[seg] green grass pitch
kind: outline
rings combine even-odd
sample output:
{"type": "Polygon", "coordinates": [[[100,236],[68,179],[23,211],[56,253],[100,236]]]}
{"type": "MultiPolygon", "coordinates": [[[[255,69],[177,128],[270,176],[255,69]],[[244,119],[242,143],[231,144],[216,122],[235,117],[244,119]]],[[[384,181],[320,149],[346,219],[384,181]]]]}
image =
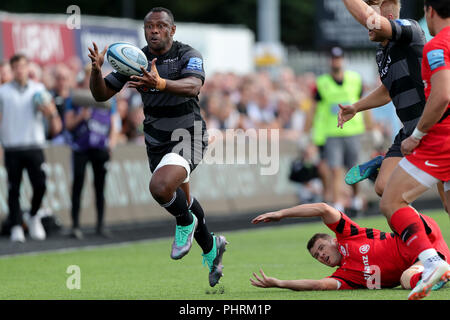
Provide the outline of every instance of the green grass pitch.
{"type": "MultiPolygon", "coordinates": [[[[316,279],[330,275],[333,269],[322,265],[313,259],[306,250],[306,242],[314,232],[328,232],[327,228],[320,223],[300,224],[267,228],[256,228],[249,223],[249,230],[223,233],[230,243],[224,257],[224,279],[213,289],[208,286],[208,268],[202,265],[202,260],[200,248],[195,244],[189,254],[180,261],[170,260],[171,238],[112,246],[62,252],[44,253],[0,258],[0,299],[166,299],[170,300],[181,299],[199,300],[220,299],[261,300],[265,299],[332,300],[338,299],[381,300],[405,300],[409,292],[399,288],[379,290],[365,290],[318,292],[298,292],[280,289],[262,289],[251,286],[249,280],[252,273],[262,267],[267,275],[283,279],[300,279],[311,278],[316,279]],[[69,290],[66,285],[67,280],[71,275],[66,272],[69,265],[78,265],[81,271],[81,289],[69,290]]],[[[450,242],[450,221],[447,214],[442,211],[426,212],[438,221],[448,244],[450,242]]],[[[385,218],[379,217],[355,219],[361,225],[389,231],[385,218]]],[[[450,299],[450,284],[441,290],[433,293],[426,299],[450,299]]]]}

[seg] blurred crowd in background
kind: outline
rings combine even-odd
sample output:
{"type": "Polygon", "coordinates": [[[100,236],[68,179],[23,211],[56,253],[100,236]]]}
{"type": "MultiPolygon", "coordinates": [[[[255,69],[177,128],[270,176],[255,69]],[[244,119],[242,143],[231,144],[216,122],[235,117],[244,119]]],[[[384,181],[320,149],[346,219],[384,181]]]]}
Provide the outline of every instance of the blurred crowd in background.
{"type": "MultiPolygon", "coordinates": [[[[239,75],[232,73],[216,73],[208,77],[201,91],[199,98],[202,113],[209,129],[241,129],[245,130],[250,128],[263,129],[280,129],[280,137],[293,140],[299,140],[302,136],[308,113],[314,102],[316,77],[313,73],[297,74],[290,68],[284,66],[275,76],[267,71],[261,71],[245,75],[239,75]]],[[[66,64],[50,65],[42,67],[30,61],[31,74],[30,78],[44,84],[49,91],[53,94],[58,111],[63,120],[64,102],[74,88],[89,88],[90,65],[82,66],[78,59],[74,59],[66,64]]],[[[144,143],[142,122],[144,118],[142,101],[138,92],[133,89],[125,88],[114,98],[117,110],[117,116],[118,144],[129,143],[144,143]]],[[[369,130],[376,130],[384,136],[391,137],[392,133],[392,126],[381,117],[375,117],[369,130]]],[[[10,81],[12,77],[8,62],[1,62],[0,67],[0,82],[4,83],[10,81]]],[[[369,93],[372,87],[364,87],[364,93],[369,93]]],[[[60,143],[61,139],[48,142],[60,143]]]]}
{"type": "MultiPolygon", "coordinates": [[[[311,143],[308,122],[312,119],[317,96],[316,85],[317,76],[313,73],[297,74],[289,67],[280,67],[276,73],[264,70],[244,75],[239,75],[232,73],[217,73],[208,76],[199,96],[201,111],[209,129],[225,130],[230,129],[280,129],[279,133],[280,139],[287,139],[297,143],[300,163],[313,163],[316,167],[320,161],[319,149],[311,143]]],[[[30,62],[30,79],[43,83],[53,96],[56,107],[64,125],[64,115],[67,110],[66,103],[74,89],[89,89],[90,64],[83,66],[77,57],[64,64],[42,66],[30,62]]],[[[144,113],[140,94],[134,89],[126,87],[112,99],[116,111],[113,116],[114,139],[110,139],[108,147],[111,151],[118,145],[129,143],[145,144],[143,128],[144,113]]],[[[391,142],[397,131],[393,107],[389,109],[384,108],[368,111],[370,121],[366,122],[366,134],[370,143],[369,149],[363,158],[367,158],[378,152],[382,152],[391,142]]],[[[299,185],[299,202],[319,201],[327,198],[321,185],[314,181],[315,174],[311,179],[299,185]]],[[[11,81],[12,77],[10,67],[6,61],[0,64],[0,83],[11,81]]],[[[64,130],[56,137],[48,137],[48,144],[68,144],[64,130]]],[[[374,83],[371,87],[364,86],[363,95],[369,94],[378,83],[374,83]]],[[[103,70],[104,76],[111,71],[105,63],[103,70]]]]}

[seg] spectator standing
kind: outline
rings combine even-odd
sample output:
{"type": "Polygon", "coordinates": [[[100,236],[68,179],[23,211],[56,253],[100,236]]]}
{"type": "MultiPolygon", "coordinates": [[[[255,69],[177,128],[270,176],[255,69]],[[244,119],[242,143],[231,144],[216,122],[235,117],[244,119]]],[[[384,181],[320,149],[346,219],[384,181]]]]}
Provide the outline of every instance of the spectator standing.
{"type": "MultiPolygon", "coordinates": [[[[321,143],[324,144],[324,157],[331,171],[332,183],[331,188],[334,207],[341,211],[344,211],[345,201],[342,194],[343,187],[344,167],[350,168],[358,163],[359,153],[361,149],[360,140],[361,135],[366,131],[363,115],[359,114],[350,121],[345,129],[341,129],[337,127],[337,123],[339,108],[341,101],[352,103],[358,101],[362,94],[362,81],[360,75],[354,72],[344,70],[344,53],[342,49],[338,47],[334,47],[331,51],[331,73],[322,75],[317,80],[317,90],[316,97],[317,105],[314,126],[321,125],[320,131],[321,135],[321,143]]],[[[353,197],[351,205],[352,209],[362,210],[362,201],[358,194],[358,188],[353,185],[353,197]]]]}
{"type": "MultiPolygon", "coordinates": [[[[110,233],[104,229],[104,213],[105,207],[104,192],[107,170],[107,165],[110,158],[110,150],[115,146],[117,134],[116,107],[114,103],[111,109],[85,106],[81,107],[70,103],[66,105],[65,120],[66,128],[71,135],[73,181],[72,188],[72,206],[71,210],[72,224],[72,236],[79,240],[83,239],[83,234],[80,228],[79,220],[82,190],[84,183],[86,167],[88,163],[91,163],[94,176],[94,185],[96,202],[97,220],[96,233],[101,236],[110,237],[110,233]]],[[[90,70],[86,69],[86,77],[90,78],[90,70]]]]}
{"type": "Polygon", "coordinates": [[[42,202],[46,189],[46,177],[43,167],[45,160],[43,149],[45,145],[45,129],[44,120],[48,121],[51,136],[53,136],[60,132],[62,127],[60,118],[50,94],[46,91],[44,85],[29,79],[29,62],[26,56],[21,54],[16,54],[10,59],[10,63],[14,79],[0,87],[0,136],[1,144],[4,150],[4,161],[8,176],[8,196],[9,218],[12,227],[11,232],[11,240],[15,242],[26,242],[22,225],[22,214],[19,201],[21,183],[23,170],[27,170],[33,190],[30,214],[31,218],[28,227],[30,235],[33,239],[42,240],[46,238],[45,231],[37,214],[42,202]]]}

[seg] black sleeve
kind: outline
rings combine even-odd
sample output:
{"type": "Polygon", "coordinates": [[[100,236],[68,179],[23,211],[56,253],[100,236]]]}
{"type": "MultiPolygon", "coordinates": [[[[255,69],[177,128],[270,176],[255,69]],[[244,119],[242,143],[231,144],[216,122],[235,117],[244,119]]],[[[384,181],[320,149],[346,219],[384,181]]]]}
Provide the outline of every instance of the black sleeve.
{"type": "Polygon", "coordinates": [[[114,70],[114,71],[107,75],[104,79],[107,86],[112,89],[118,92],[119,92],[130,79],[130,77],[122,74],[114,70]]]}
{"type": "Polygon", "coordinates": [[[204,84],[205,78],[205,74],[203,60],[202,55],[195,49],[192,48],[185,53],[184,53],[181,59],[181,69],[180,73],[182,78],[193,76],[199,78],[204,84]]]}
{"type": "Polygon", "coordinates": [[[409,19],[398,19],[396,20],[390,20],[391,25],[392,29],[392,40],[396,42],[400,42],[406,44],[410,44],[411,42],[415,42],[424,38],[424,33],[417,21],[409,19]]]}

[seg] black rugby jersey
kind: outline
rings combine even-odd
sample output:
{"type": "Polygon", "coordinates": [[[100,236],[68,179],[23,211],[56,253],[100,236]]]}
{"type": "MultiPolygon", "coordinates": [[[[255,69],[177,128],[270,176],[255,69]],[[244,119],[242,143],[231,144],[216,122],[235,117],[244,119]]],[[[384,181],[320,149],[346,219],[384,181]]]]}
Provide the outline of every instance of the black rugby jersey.
{"type": "MultiPolygon", "coordinates": [[[[147,144],[154,146],[158,146],[171,143],[172,134],[175,129],[185,129],[193,133],[194,131],[194,120],[203,123],[203,129],[205,128],[198,103],[198,97],[191,97],[176,95],[166,91],[160,91],[156,89],[143,87],[138,89],[141,95],[144,106],[144,112],[145,116],[144,125],[145,136],[147,144]]],[[[202,56],[198,51],[187,45],[175,40],[170,50],[163,55],[159,56],[151,54],[147,46],[142,49],[146,56],[149,62],[147,70],[151,69],[151,61],[156,58],[156,67],[161,78],[175,80],[188,77],[193,76],[205,81],[205,75],[202,56]]],[[[131,78],[114,71],[104,78],[108,86],[116,91],[120,91],[131,78]]]]}
{"type": "Polygon", "coordinates": [[[423,48],[426,42],[425,35],[418,22],[408,19],[399,19],[394,21],[390,21],[392,28],[392,37],[387,46],[379,45],[377,50],[376,59],[381,80],[388,90],[398,116],[404,126],[403,130],[406,135],[411,135],[419,120],[423,112],[426,102],[421,72],[422,56],[423,48]]]}

